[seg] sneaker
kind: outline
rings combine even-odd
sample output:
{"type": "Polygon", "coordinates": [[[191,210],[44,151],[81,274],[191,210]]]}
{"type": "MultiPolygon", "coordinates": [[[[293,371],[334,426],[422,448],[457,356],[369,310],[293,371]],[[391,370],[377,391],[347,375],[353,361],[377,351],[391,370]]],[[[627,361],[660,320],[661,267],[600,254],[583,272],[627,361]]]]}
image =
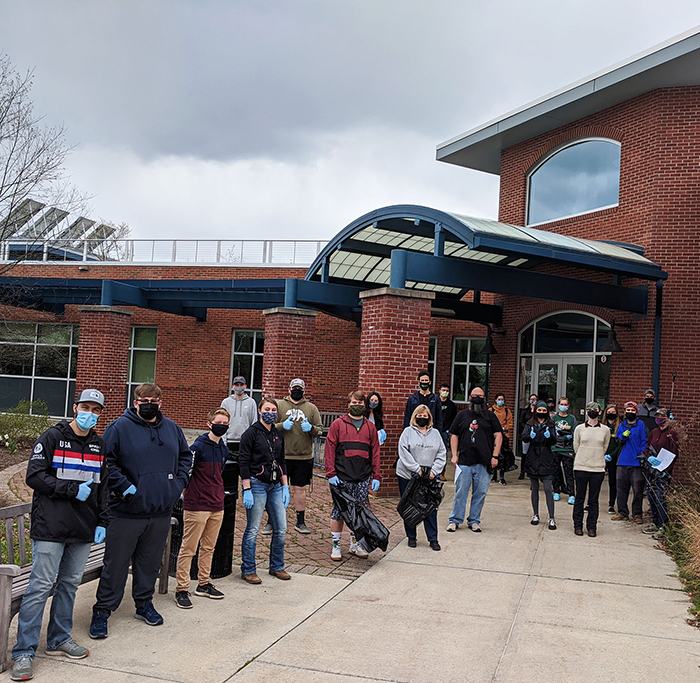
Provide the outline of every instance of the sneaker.
{"type": "Polygon", "coordinates": [[[569,496],[568,500],[568,504],[573,505],[575,504],[575,497],[573,496],[569,496]]]}
{"type": "Polygon", "coordinates": [[[457,529],[459,525],[455,523],[451,522],[447,525],[446,530],[449,532],[455,532],[457,529]]]}
{"type": "Polygon", "coordinates": [[[407,544],[409,548],[416,548],[417,546],[417,539],[415,538],[408,538],[407,540],[407,544]]]}
{"type": "Polygon", "coordinates": [[[190,599],[190,593],[187,591],[177,591],[175,595],[175,601],[178,607],[185,609],[189,609],[193,607],[193,605],[190,599]]]}
{"type": "Polygon", "coordinates": [[[16,681],[22,681],[31,680],[33,677],[33,662],[31,657],[27,656],[22,656],[14,661],[11,676],[11,680],[16,681]]]}
{"type": "Polygon", "coordinates": [[[256,572],[251,574],[243,574],[241,578],[247,582],[247,583],[256,585],[262,583],[262,581],[256,572]]]}
{"type": "Polygon", "coordinates": [[[533,516],[530,523],[534,526],[538,525],[540,520],[538,515],[533,515],[533,516]]]}
{"type": "Polygon", "coordinates": [[[291,575],[287,572],[285,570],[271,571],[271,569],[268,573],[273,576],[281,580],[289,580],[291,579],[291,575]]]}
{"type": "Polygon", "coordinates": [[[99,610],[94,610],[89,632],[90,639],[103,639],[108,637],[108,621],[109,615],[107,612],[99,610]]]}
{"type": "Polygon", "coordinates": [[[358,543],[354,544],[351,544],[350,549],[350,553],[355,555],[359,558],[364,559],[368,558],[369,553],[358,543]]]}
{"type": "Polygon", "coordinates": [[[627,521],[629,516],[618,513],[609,518],[613,521],[627,521]]]}
{"type": "Polygon", "coordinates": [[[597,536],[597,532],[596,529],[587,529],[587,533],[589,537],[594,538],[597,536]]]}
{"type": "Polygon", "coordinates": [[[50,656],[64,656],[73,659],[81,659],[86,657],[90,654],[88,649],[79,645],[71,638],[55,648],[50,650],[47,646],[46,654],[50,656]]]}
{"type": "Polygon", "coordinates": [[[311,534],[311,531],[306,524],[302,522],[303,523],[297,523],[294,528],[298,533],[306,535],[311,534]]]}
{"type": "Polygon", "coordinates": [[[555,521],[553,518],[550,518],[548,524],[548,529],[551,530],[556,530],[557,528],[555,521]]]}
{"type": "Polygon", "coordinates": [[[660,529],[654,524],[649,524],[641,529],[642,533],[649,534],[654,534],[660,529]]]}
{"type": "Polygon", "coordinates": [[[608,511],[609,514],[615,514],[616,512],[615,507],[613,506],[609,506],[608,511]]]}
{"type": "Polygon", "coordinates": [[[342,554],[340,546],[340,542],[334,541],[333,543],[331,557],[332,561],[342,561],[342,554]]]}
{"type": "Polygon", "coordinates": [[[430,546],[433,551],[441,551],[441,547],[436,539],[435,541],[431,541],[429,542],[430,546]]]}
{"type": "Polygon", "coordinates": [[[207,597],[213,599],[224,599],[224,594],[218,590],[210,583],[202,585],[198,585],[194,592],[195,595],[202,597],[207,597]]]}
{"type": "Polygon", "coordinates": [[[500,479],[502,480],[499,480],[500,485],[505,486],[507,485],[507,483],[504,479],[500,479]]]}
{"type": "Polygon", "coordinates": [[[640,525],[643,524],[643,518],[641,515],[637,515],[633,517],[633,520],[635,523],[640,525]]]}
{"type": "Polygon", "coordinates": [[[661,540],[665,539],[665,531],[663,527],[662,527],[657,530],[657,532],[653,534],[652,538],[657,540],[661,540]]]}
{"type": "Polygon", "coordinates": [[[583,536],[584,534],[583,529],[580,527],[578,527],[574,529],[574,531],[575,535],[579,536],[583,536]]]}
{"type": "Polygon", "coordinates": [[[560,494],[558,493],[554,493],[553,496],[553,500],[555,501],[559,501],[560,499],[560,494]]]}
{"type": "Polygon", "coordinates": [[[272,525],[269,521],[263,528],[260,533],[267,536],[272,534],[273,533],[273,529],[272,525]]]}
{"type": "Polygon", "coordinates": [[[155,609],[152,602],[150,601],[135,610],[134,618],[136,619],[144,621],[147,625],[152,626],[162,625],[164,621],[162,616],[155,609]]]}
{"type": "Polygon", "coordinates": [[[468,524],[468,528],[472,530],[473,532],[477,533],[481,533],[482,530],[481,529],[478,523],[473,524],[469,525],[468,524]]]}

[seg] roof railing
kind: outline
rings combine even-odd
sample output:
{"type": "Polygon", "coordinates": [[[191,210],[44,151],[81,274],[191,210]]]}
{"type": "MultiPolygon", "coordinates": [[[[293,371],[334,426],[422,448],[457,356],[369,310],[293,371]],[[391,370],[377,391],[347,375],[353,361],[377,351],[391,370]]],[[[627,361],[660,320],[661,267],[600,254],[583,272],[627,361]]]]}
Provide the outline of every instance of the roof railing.
{"type": "Polygon", "coordinates": [[[309,266],[326,245],[327,241],[305,240],[192,240],[102,239],[74,240],[29,240],[25,238],[8,240],[0,243],[0,262],[6,263],[21,260],[25,262],[106,262],[142,264],[147,263],[251,265],[290,265],[309,266]]]}

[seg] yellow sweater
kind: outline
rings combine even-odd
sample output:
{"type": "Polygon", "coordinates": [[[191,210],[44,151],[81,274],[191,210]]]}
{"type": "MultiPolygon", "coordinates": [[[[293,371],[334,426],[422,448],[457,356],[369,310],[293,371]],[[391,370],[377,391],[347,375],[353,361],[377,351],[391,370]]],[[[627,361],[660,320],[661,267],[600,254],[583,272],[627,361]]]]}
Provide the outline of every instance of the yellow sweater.
{"type": "Polygon", "coordinates": [[[579,470],[591,472],[605,472],[605,455],[611,436],[610,430],[605,426],[599,423],[595,427],[584,423],[577,426],[574,432],[573,446],[575,451],[574,470],[579,470]]]}

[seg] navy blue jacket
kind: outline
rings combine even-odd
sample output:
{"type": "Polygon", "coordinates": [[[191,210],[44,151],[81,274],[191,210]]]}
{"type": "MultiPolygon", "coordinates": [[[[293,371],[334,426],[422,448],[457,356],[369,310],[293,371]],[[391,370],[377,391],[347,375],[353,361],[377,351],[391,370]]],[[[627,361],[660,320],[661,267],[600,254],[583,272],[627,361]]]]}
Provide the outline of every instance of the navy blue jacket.
{"type": "Polygon", "coordinates": [[[144,518],[170,515],[188,481],[188,475],[192,462],[192,455],[180,427],[159,412],[155,423],[144,422],[133,407],[125,410],[124,414],[108,426],[103,435],[106,448],[106,457],[108,468],[108,484],[115,497],[110,504],[110,514],[115,517],[144,518]],[[128,501],[123,501],[122,494],[132,485],[136,486],[138,492],[128,501]]]}
{"type": "Polygon", "coordinates": [[[428,394],[423,402],[423,395],[418,391],[409,397],[406,404],[403,427],[404,429],[409,426],[412,415],[415,409],[420,405],[424,403],[429,409],[433,417],[433,427],[439,431],[442,431],[442,403],[439,397],[432,393],[428,394]]]}
{"type": "Polygon", "coordinates": [[[224,509],[224,485],[222,475],[224,465],[229,455],[229,449],[224,437],[217,444],[206,434],[199,435],[190,449],[193,456],[192,470],[189,483],[185,491],[183,499],[183,509],[193,511],[206,511],[217,512],[224,509]]]}

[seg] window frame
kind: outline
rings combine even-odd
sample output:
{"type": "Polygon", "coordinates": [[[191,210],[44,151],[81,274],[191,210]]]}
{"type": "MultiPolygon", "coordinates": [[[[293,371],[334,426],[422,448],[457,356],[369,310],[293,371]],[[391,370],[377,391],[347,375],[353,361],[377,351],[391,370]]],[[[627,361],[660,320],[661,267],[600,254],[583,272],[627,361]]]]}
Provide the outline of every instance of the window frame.
{"type": "Polygon", "coordinates": [[[469,389],[469,371],[471,366],[476,366],[486,368],[487,362],[472,362],[471,357],[472,341],[481,341],[485,342],[486,337],[467,336],[455,336],[452,340],[452,344],[451,365],[450,376],[451,396],[452,400],[460,403],[467,402],[468,396],[466,392],[463,399],[455,399],[456,386],[455,383],[455,370],[456,366],[462,366],[466,367],[466,385],[465,389],[469,389]],[[468,361],[456,361],[455,359],[457,342],[467,340],[469,343],[467,357],[468,361]]]}
{"type": "Polygon", "coordinates": [[[435,380],[436,376],[437,356],[438,339],[437,335],[429,335],[429,345],[428,354],[427,369],[431,376],[431,380],[433,389],[434,392],[436,388],[435,380]],[[431,360],[430,347],[430,342],[434,342],[433,345],[433,351],[432,358],[431,360]]]}
{"type": "Polygon", "coordinates": [[[154,353],[153,368],[153,376],[155,383],[157,358],[158,332],[158,327],[153,325],[135,325],[131,326],[128,356],[128,371],[126,387],[126,408],[131,407],[133,399],[133,392],[137,386],[144,382],[135,382],[131,380],[133,368],[134,355],[134,351],[151,351],[154,353]],[[136,329],[152,329],[156,331],[156,341],[154,347],[138,347],[134,346],[136,333],[136,329]]]}
{"type": "Polygon", "coordinates": [[[257,404],[262,397],[262,387],[257,387],[253,386],[255,375],[257,360],[264,365],[264,348],[262,353],[257,352],[257,341],[260,336],[264,341],[265,337],[265,329],[239,329],[233,328],[231,338],[231,352],[230,367],[228,389],[228,396],[233,395],[232,386],[234,375],[234,360],[236,355],[240,355],[251,356],[251,372],[250,383],[247,383],[246,394],[250,396],[255,400],[257,404]],[[254,336],[253,350],[250,352],[245,351],[237,353],[235,343],[236,333],[252,333],[254,336]]]}

